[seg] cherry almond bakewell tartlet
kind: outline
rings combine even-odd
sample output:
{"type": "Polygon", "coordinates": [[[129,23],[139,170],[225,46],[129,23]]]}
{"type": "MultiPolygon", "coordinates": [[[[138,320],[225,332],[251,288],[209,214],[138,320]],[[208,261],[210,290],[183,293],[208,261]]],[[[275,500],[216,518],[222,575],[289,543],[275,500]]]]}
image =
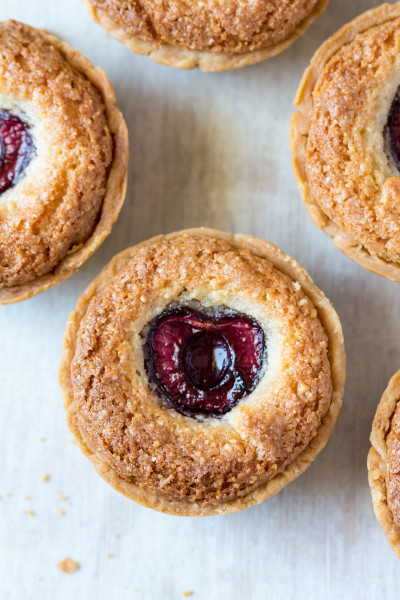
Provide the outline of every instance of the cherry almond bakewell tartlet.
{"type": "Polygon", "coordinates": [[[400,559],[400,370],[392,378],[379,403],[372,427],[371,440],[372,447],[368,456],[368,464],[369,478],[375,514],[391,546],[400,559]]]}
{"type": "Polygon", "coordinates": [[[171,514],[197,516],[235,512],[267,499],[304,471],[325,445],[333,429],[341,404],[345,375],[345,356],[340,322],[332,306],[299,265],[272,244],[250,236],[234,235],[207,229],[193,229],[154,238],[119,253],[85,291],[68,323],[60,375],[69,425],[78,444],[100,473],[115,489],[143,505],[171,514]]]}
{"type": "Polygon", "coordinates": [[[114,93],[104,71],[95,67],[80,53],[48,33],[14,21],[0,23],[0,304],[16,302],[30,297],[58,283],[73,273],[98,247],[110,231],[123,203],[126,187],[128,148],[127,128],[120,112],[116,107],[114,93]]]}
{"type": "Polygon", "coordinates": [[[329,235],[340,250],[367,269],[393,280],[400,280],[400,3],[382,5],[365,13],[348,24],[326,41],[316,53],[304,75],[295,100],[297,111],[293,116],[291,141],[296,179],[305,204],[314,222],[329,235]]]}
{"type": "Polygon", "coordinates": [[[144,0],[83,0],[93,18],[113,36],[136,53],[147,55],[154,61],[170,66],[189,69],[197,66],[204,71],[219,71],[233,69],[253,64],[280,53],[299,37],[326,7],[329,0],[234,0],[144,0]]]}

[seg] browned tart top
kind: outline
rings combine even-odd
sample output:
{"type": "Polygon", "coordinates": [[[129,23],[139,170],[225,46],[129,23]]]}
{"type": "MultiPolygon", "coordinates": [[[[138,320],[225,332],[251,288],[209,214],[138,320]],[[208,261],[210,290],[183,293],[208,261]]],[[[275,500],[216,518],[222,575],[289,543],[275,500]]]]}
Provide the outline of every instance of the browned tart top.
{"type": "Polygon", "coordinates": [[[394,414],[391,421],[391,427],[386,439],[387,449],[387,467],[386,480],[388,505],[393,515],[395,524],[400,528],[400,403],[398,403],[394,414]]]}
{"type": "Polygon", "coordinates": [[[386,536],[389,543],[400,559],[400,370],[391,379],[380,401],[375,414],[370,438],[372,446],[368,455],[368,466],[369,480],[375,514],[386,536]]]}
{"type": "Polygon", "coordinates": [[[100,93],[84,75],[72,66],[60,48],[51,43],[51,36],[22,24],[11,21],[0,24],[0,131],[3,135],[0,151],[0,225],[0,287],[9,287],[23,284],[51,271],[69,253],[75,250],[87,240],[95,226],[104,197],[108,172],[113,156],[113,144],[106,117],[104,104],[100,93]],[[1,189],[2,175],[13,178],[1,189]]]}
{"type": "Polygon", "coordinates": [[[135,0],[90,0],[94,7],[103,11],[118,25],[131,36],[146,41],[159,43],[163,42],[193,50],[206,50],[218,53],[241,53],[266,48],[288,38],[312,11],[318,0],[255,0],[251,2],[244,0],[210,0],[202,1],[174,0],[168,1],[144,0],[139,2],[135,0]]]}
{"type": "MultiPolygon", "coordinates": [[[[400,262],[400,213],[398,208],[400,196],[399,159],[393,153],[393,144],[400,144],[399,116],[400,106],[394,102],[400,85],[400,18],[393,18],[356,35],[351,43],[344,43],[324,67],[317,80],[312,93],[313,106],[307,140],[305,173],[312,196],[325,214],[338,226],[348,232],[371,254],[387,261],[400,262]]],[[[371,13],[377,19],[377,9],[371,13]]],[[[351,22],[347,27],[350,33],[352,26],[351,22]]]]}
{"type": "MultiPolygon", "coordinates": [[[[166,499],[213,505],[246,495],[282,471],[310,444],[330,406],[332,385],[327,335],[314,306],[299,284],[282,273],[266,259],[212,236],[180,233],[149,241],[123,253],[95,280],[91,302],[88,295],[79,303],[79,328],[74,339],[72,362],[67,364],[71,377],[71,394],[66,403],[70,424],[86,448],[103,462],[105,472],[111,470],[124,481],[166,499]],[[265,352],[256,385],[227,411],[218,415],[189,415],[172,404],[155,386],[146,363],[150,327],[165,314],[181,315],[188,307],[197,313],[225,310],[233,314],[233,325],[244,319],[255,321],[264,334],[265,352]]],[[[172,381],[167,366],[163,376],[172,381]]]]}

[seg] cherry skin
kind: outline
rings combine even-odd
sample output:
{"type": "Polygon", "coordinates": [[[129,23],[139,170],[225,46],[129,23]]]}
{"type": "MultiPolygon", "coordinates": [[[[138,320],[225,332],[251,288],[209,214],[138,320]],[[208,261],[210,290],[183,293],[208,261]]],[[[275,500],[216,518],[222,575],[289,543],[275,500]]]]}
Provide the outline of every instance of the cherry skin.
{"type": "Polygon", "coordinates": [[[390,110],[386,127],[386,132],[388,144],[389,148],[397,167],[400,169],[400,94],[398,93],[395,98],[393,102],[390,110]]]}
{"type": "Polygon", "coordinates": [[[31,156],[33,147],[32,138],[27,125],[18,117],[7,111],[0,111],[0,194],[16,184],[19,178],[29,161],[31,156]]]}
{"type": "Polygon", "coordinates": [[[155,386],[158,393],[177,411],[188,416],[219,416],[225,414],[254,389],[258,381],[264,361],[264,334],[262,328],[252,317],[224,308],[212,310],[195,310],[190,307],[181,306],[173,309],[167,309],[152,322],[148,333],[146,351],[146,367],[149,378],[155,386]]]}
{"type": "Polygon", "coordinates": [[[222,382],[232,362],[231,350],[229,344],[223,335],[209,331],[202,331],[188,338],[183,350],[183,366],[189,378],[194,386],[202,390],[208,390],[213,388],[222,382]]]}

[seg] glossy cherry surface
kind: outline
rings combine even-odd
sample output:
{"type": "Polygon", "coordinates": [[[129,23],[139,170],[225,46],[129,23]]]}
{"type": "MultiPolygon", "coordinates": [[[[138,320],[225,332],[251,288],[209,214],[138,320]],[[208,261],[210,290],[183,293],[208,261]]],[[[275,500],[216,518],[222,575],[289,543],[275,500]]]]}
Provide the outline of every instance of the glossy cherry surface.
{"type": "Polygon", "coordinates": [[[390,110],[386,128],[386,133],[388,141],[389,148],[393,158],[398,168],[400,169],[400,94],[398,93],[395,98],[393,102],[390,110]]]}
{"type": "Polygon", "coordinates": [[[32,138],[28,126],[18,117],[7,111],[0,111],[0,194],[16,184],[22,172],[28,163],[32,152],[32,138]]]}
{"type": "Polygon", "coordinates": [[[153,321],[148,334],[146,364],[148,375],[168,404],[183,414],[191,416],[199,415],[218,416],[227,412],[255,388],[262,368],[264,357],[264,333],[259,324],[251,317],[228,309],[204,310],[196,310],[190,307],[182,306],[165,311],[153,321]]]}

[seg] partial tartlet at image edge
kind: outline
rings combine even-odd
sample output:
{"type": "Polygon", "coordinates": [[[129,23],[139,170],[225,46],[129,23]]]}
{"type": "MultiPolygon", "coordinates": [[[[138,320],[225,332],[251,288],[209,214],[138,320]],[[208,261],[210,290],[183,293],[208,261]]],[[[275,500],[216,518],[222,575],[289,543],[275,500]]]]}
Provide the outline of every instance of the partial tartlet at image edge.
{"type": "Polygon", "coordinates": [[[0,304],[19,302],[52,287],[71,275],[93,254],[110,232],[123,204],[127,185],[128,135],[124,119],[115,104],[115,95],[104,71],[94,66],[78,51],[49,33],[15,21],[0,24],[3,58],[0,62],[0,98],[1,170],[18,167],[15,171],[2,173],[3,190],[0,196],[0,225],[3,229],[0,268],[0,304]],[[26,157],[18,156],[21,149],[28,153],[26,157]]]}
{"type": "Polygon", "coordinates": [[[400,370],[391,379],[378,406],[373,423],[370,440],[372,446],[368,455],[368,472],[374,510],[376,517],[384,532],[390,545],[400,559],[400,370]]]}
{"type": "Polygon", "coordinates": [[[250,4],[241,0],[230,0],[230,6],[206,2],[192,2],[189,8],[180,2],[160,3],[149,0],[139,9],[137,3],[130,0],[82,0],[93,19],[114,37],[135,53],[148,56],[153,61],[176,68],[191,69],[196,67],[205,72],[215,72],[236,69],[254,64],[274,56],[283,51],[305,32],[310,25],[325,9],[329,0],[296,0],[290,4],[281,0],[256,1],[250,4]]]}
{"type": "Polygon", "coordinates": [[[122,252],[110,262],[82,295],[67,325],[60,376],[68,422],[76,442],[101,476],[117,490],[144,506],[174,515],[199,516],[232,513],[266,500],[303,472],[322,449],[331,435],[341,404],[345,378],[345,354],[340,322],[331,304],[296,262],[273,245],[258,238],[201,228],[155,237],[122,252]],[[198,352],[199,343],[207,354],[210,343],[220,362],[216,371],[198,352]],[[260,364],[261,330],[264,334],[265,353],[260,364]],[[202,380],[210,374],[214,382],[207,388],[202,380]]]}
{"type": "Polygon", "coordinates": [[[295,100],[296,111],[291,119],[291,146],[295,176],[302,198],[314,223],[328,235],[342,252],[368,270],[393,280],[400,281],[400,218],[397,208],[400,196],[400,178],[398,154],[399,131],[397,125],[399,114],[398,96],[400,87],[400,3],[382,5],[366,12],[347,24],[323,44],[315,54],[300,83],[295,100]]]}

